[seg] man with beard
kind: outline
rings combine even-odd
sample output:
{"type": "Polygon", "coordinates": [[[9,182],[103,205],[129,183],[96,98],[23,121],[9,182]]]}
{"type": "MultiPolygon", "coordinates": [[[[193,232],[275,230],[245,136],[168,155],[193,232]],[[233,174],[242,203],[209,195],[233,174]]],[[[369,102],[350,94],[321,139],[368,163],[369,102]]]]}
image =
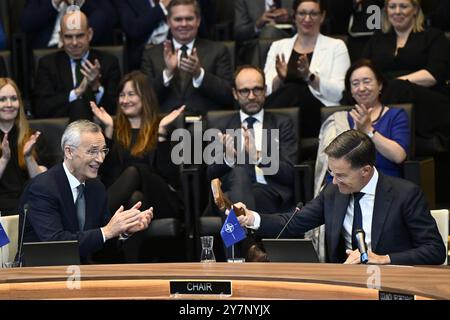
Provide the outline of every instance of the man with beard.
{"type": "Polygon", "coordinates": [[[217,178],[221,180],[223,190],[234,204],[239,201],[246,203],[249,208],[257,208],[266,212],[275,212],[281,208],[289,208],[293,203],[294,163],[296,159],[297,145],[297,140],[292,120],[288,117],[265,111],[263,107],[266,92],[264,72],[258,68],[248,65],[243,65],[235,73],[233,95],[240,107],[239,112],[219,120],[216,127],[222,132],[218,135],[225,148],[223,163],[216,163],[208,167],[207,173],[210,180],[217,178]],[[274,165],[279,169],[273,174],[268,174],[267,168],[274,165]],[[240,138],[243,143],[238,143],[240,138]],[[278,160],[277,164],[271,163],[278,160]],[[230,128],[234,134],[230,134],[230,128]]]}

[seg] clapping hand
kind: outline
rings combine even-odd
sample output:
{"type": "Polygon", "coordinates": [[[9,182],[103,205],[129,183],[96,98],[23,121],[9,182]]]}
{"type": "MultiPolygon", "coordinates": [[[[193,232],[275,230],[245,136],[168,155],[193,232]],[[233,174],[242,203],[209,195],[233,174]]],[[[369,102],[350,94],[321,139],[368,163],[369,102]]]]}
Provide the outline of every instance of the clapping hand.
{"type": "Polygon", "coordinates": [[[178,50],[174,51],[172,46],[172,42],[170,40],[166,40],[163,45],[163,52],[164,60],[166,65],[166,69],[169,74],[167,75],[169,76],[173,75],[178,65],[178,57],[177,59],[178,50]]]}
{"type": "Polygon", "coordinates": [[[371,115],[373,110],[373,108],[367,108],[365,105],[361,104],[359,105],[355,105],[355,108],[350,111],[350,115],[352,118],[356,126],[357,130],[363,133],[366,133],[373,130],[372,125],[371,119],[371,115]]]}
{"type": "Polygon", "coordinates": [[[9,161],[11,156],[11,152],[8,139],[8,133],[4,133],[4,136],[2,142],[2,146],[1,150],[2,152],[0,160],[5,160],[3,161],[8,162],[9,161]]]}
{"type": "Polygon", "coordinates": [[[30,157],[32,153],[32,151],[36,143],[39,136],[40,136],[41,132],[37,131],[32,135],[30,137],[26,142],[24,145],[23,150],[23,154],[24,158],[30,157]]]}
{"type": "Polygon", "coordinates": [[[181,59],[180,64],[180,69],[192,74],[193,78],[197,78],[200,76],[201,70],[201,66],[199,58],[197,54],[197,52],[196,48],[193,48],[192,53],[192,54],[187,57],[181,59]]]}
{"type": "Polygon", "coordinates": [[[281,54],[277,54],[276,57],[276,68],[277,74],[280,79],[284,81],[286,79],[288,70],[287,62],[286,62],[284,54],[283,53],[281,54]]]}
{"type": "Polygon", "coordinates": [[[164,117],[162,118],[159,124],[158,133],[165,135],[167,132],[167,126],[170,124],[177,118],[182,114],[186,107],[187,106],[183,105],[182,106],[174,110],[164,117]]]}
{"type": "Polygon", "coordinates": [[[300,55],[297,61],[297,69],[301,77],[301,78],[306,79],[310,73],[308,57],[304,54],[300,55]]]}

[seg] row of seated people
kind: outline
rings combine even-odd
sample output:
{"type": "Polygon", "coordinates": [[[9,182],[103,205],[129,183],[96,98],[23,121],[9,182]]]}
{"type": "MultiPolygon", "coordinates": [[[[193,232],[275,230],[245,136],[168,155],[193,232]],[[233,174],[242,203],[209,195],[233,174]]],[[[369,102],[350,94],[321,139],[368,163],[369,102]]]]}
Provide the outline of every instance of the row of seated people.
{"type": "MultiPolygon", "coordinates": [[[[384,90],[382,98],[383,103],[415,103],[417,114],[416,132],[419,137],[433,142],[433,150],[445,149],[448,141],[449,101],[445,81],[448,75],[449,57],[448,42],[442,33],[432,29],[423,29],[420,9],[411,0],[401,0],[409,3],[406,9],[401,9],[397,3],[390,4],[385,25],[390,27],[388,32],[373,35],[362,56],[370,59],[390,81],[389,90],[384,90]],[[397,17],[399,11],[403,18],[399,23],[397,17]]],[[[294,37],[274,42],[269,50],[265,66],[265,72],[268,97],[267,106],[273,108],[298,105],[302,110],[302,137],[317,137],[320,125],[320,107],[351,103],[349,97],[343,96],[345,73],[350,65],[347,48],[342,41],[322,35],[319,30],[325,16],[320,1],[295,1],[297,33],[294,37]]],[[[163,112],[168,112],[181,105],[186,105],[186,112],[190,114],[204,114],[210,110],[229,108],[233,103],[231,96],[231,85],[232,71],[229,54],[223,45],[197,38],[199,23],[197,19],[194,6],[171,4],[170,10],[183,8],[181,15],[191,16],[192,20],[187,33],[182,32],[169,20],[173,38],[172,43],[166,42],[146,50],[143,56],[141,68],[150,78],[163,112]],[[180,58],[186,49],[187,59],[180,58]]],[[[82,14],[83,36],[74,45],[70,34],[74,30],[62,30],[66,36],[64,50],[40,60],[35,87],[35,113],[37,117],[68,116],[72,119],[91,118],[89,102],[92,98],[110,113],[115,111],[114,99],[120,72],[114,59],[92,50],[92,56],[88,57],[91,34],[82,14]],[[78,67],[75,58],[85,61],[82,67],[78,67]],[[83,78],[77,69],[82,69],[88,76],[83,78]]]]}
{"type": "MultiPolygon", "coordinates": [[[[93,178],[99,172],[103,181],[108,188],[108,207],[111,212],[118,212],[121,204],[131,207],[136,201],[141,200],[145,207],[152,205],[155,210],[155,217],[177,216],[181,211],[182,204],[177,185],[177,170],[169,156],[170,148],[168,144],[166,127],[179,116],[184,108],[177,109],[161,120],[157,115],[157,101],[147,79],[142,73],[134,72],[124,78],[120,86],[119,110],[115,121],[104,109],[91,104],[92,111],[103,124],[106,143],[94,143],[97,149],[85,148],[83,155],[75,154],[79,142],[72,142],[75,146],[64,147],[65,159],[80,167],[69,171],[76,177],[93,178]],[[112,151],[107,158],[108,146],[112,151]],[[104,160],[106,165],[99,169],[104,160]]],[[[236,73],[234,96],[241,108],[240,114],[223,118],[218,128],[224,132],[219,139],[226,149],[231,148],[231,158],[225,158],[225,163],[208,166],[209,179],[220,178],[224,183],[224,189],[234,202],[244,201],[252,208],[265,212],[276,212],[292,206],[293,168],[296,158],[297,141],[292,119],[262,110],[265,96],[263,71],[247,65],[236,73]],[[240,153],[231,144],[226,129],[239,129],[242,125],[245,129],[245,149],[263,151],[261,156],[272,155],[278,150],[278,159],[263,160],[257,155],[254,165],[236,163],[234,155],[240,153]],[[272,137],[268,138],[267,150],[265,150],[262,128],[280,130],[274,141],[280,145],[272,145],[272,137]],[[278,167],[275,172],[265,174],[265,170],[276,163],[278,167]],[[246,131],[254,128],[254,136],[246,131]]],[[[372,139],[378,147],[377,165],[380,171],[399,176],[399,172],[391,170],[406,158],[409,132],[404,112],[382,107],[378,97],[378,89],[383,85],[369,63],[354,66],[348,74],[348,84],[358,103],[363,106],[351,112],[347,121],[354,121],[357,129],[368,134],[373,134],[372,139]],[[371,91],[363,81],[368,79],[372,81],[377,90],[371,91]],[[375,133],[373,127],[379,129],[375,133]]],[[[28,174],[32,177],[46,169],[38,165],[32,150],[40,133],[28,134],[20,141],[20,128],[27,129],[19,92],[13,81],[5,80],[0,90],[2,97],[2,131],[7,133],[2,136],[2,181],[3,195],[13,206],[13,213],[17,208],[17,198],[23,189],[28,174]],[[16,160],[22,157],[27,163],[22,165],[16,160]],[[17,176],[22,176],[24,180],[18,181],[17,176]]],[[[24,201],[41,209],[42,203],[33,203],[43,196],[30,197],[30,192],[25,192],[24,201]]],[[[33,233],[27,240],[52,238],[54,229],[46,233],[42,231],[41,237],[33,233]]],[[[37,219],[34,231],[42,222],[47,225],[50,221],[37,219]]]]}

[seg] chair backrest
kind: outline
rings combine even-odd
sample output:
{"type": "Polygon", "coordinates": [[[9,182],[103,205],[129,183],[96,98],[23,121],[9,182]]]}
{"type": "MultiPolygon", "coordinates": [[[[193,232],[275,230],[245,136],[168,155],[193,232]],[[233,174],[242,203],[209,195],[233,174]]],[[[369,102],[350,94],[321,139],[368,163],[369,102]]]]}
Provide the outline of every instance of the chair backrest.
{"type": "MultiPolygon", "coordinates": [[[[127,70],[123,68],[126,64],[125,65],[124,46],[100,46],[91,48],[104,52],[108,53],[114,56],[118,59],[120,68],[122,74],[127,70]]],[[[60,49],[52,48],[46,48],[44,49],[37,49],[33,50],[34,66],[35,75],[37,70],[40,59],[45,56],[54,53],[60,49]]]]}
{"type": "Polygon", "coordinates": [[[6,76],[11,78],[13,77],[12,72],[11,56],[11,52],[7,50],[3,51],[0,51],[0,59],[2,59],[6,69],[6,76]]]}
{"type": "Polygon", "coordinates": [[[60,145],[62,135],[68,123],[68,118],[50,118],[48,119],[33,119],[29,120],[30,126],[33,130],[40,131],[44,137],[46,144],[45,154],[42,157],[49,160],[50,164],[53,165],[61,161],[63,157],[60,145]]]}
{"type": "MultiPolygon", "coordinates": [[[[410,147],[407,156],[407,160],[415,158],[415,141],[414,137],[415,137],[414,115],[414,111],[413,104],[393,104],[391,105],[387,105],[391,108],[402,108],[406,113],[408,117],[408,122],[410,129],[410,147]]],[[[350,106],[321,107],[321,123],[323,123],[329,116],[335,112],[342,111],[350,111],[354,106],[348,105],[350,106]]]]}
{"type": "MultiPolygon", "coordinates": [[[[437,226],[440,234],[445,245],[446,249],[446,253],[448,252],[448,248],[449,226],[449,210],[447,209],[443,209],[439,210],[430,210],[431,214],[436,221],[437,226]]],[[[443,265],[447,265],[448,261],[447,257],[443,265]]]]}
{"type": "Polygon", "coordinates": [[[1,260],[0,264],[0,268],[2,267],[4,262],[10,262],[14,261],[18,246],[19,215],[13,215],[9,216],[0,217],[0,222],[9,238],[10,242],[6,245],[2,247],[1,251],[0,260],[1,260]]]}

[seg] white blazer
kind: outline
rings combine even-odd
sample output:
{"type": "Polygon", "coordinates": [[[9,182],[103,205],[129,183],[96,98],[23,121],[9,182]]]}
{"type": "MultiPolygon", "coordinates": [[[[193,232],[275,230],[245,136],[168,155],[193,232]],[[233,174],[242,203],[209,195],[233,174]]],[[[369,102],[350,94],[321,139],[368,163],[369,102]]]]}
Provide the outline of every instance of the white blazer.
{"type": "MultiPolygon", "coordinates": [[[[329,37],[319,34],[312,57],[310,67],[311,72],[320,76],[320,92],[309,86],[310,92],[326,106],[333,106],[338,105],[342,97],[342,93],[345,88],[345,74],[350,65],[350,60],[347,48],[345,44],[342,40],[329,37]]],[[[264,70],[266,79],[267,95],[272,93],[272,87],[273,79],[277,76],[276,67],[276,55],[283,53],[287,64],[289,60],[298,34],[293,37],[276,41],[270,46],[264,70]]]]}

